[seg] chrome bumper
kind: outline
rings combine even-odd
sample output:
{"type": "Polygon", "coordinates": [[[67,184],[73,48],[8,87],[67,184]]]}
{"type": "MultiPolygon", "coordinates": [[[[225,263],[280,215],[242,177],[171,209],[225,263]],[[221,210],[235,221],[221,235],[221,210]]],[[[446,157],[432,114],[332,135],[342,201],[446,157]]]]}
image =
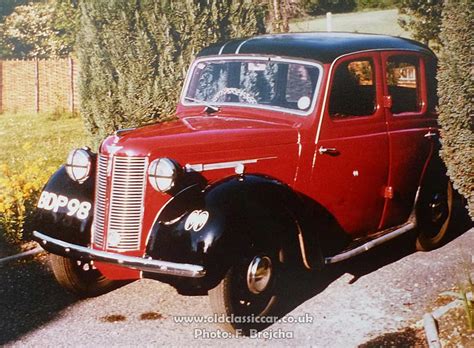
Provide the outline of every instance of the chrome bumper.
{"type": "Polygon", "coordinates": [[[202,278],[206,273],[204,267],[197,265],[176,263],[130,256],[96,250],[62,241],[48,236],[38,231],[34,231],[33,236],[40,240],[42,245],[50,244],[63,249],[65,254],[70,254],[72,258],[85,259],[103,262],[148,272],[169,275],[194,278],[202,278]]]}

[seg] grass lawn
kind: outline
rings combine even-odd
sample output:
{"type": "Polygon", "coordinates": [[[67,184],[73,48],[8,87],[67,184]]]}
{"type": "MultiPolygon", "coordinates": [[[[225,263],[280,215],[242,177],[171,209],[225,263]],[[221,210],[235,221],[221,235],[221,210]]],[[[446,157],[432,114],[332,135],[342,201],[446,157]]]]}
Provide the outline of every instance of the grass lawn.
{"type": "MultiPolygon", "coordinates": [[[[343,31],[350,32],[371,33],[384,34],[410,38],[410,33],[402,29],[397,22],[398,18],[398,9],[390,9],[388,10],[383,10],[358,12],[342,14],[332,14],[332,31],[343,31]]],[[[326,16],[310,19],[298,21],[290,23],[290,32],[296,32],[319,31],[326,31],[326,16]]]]}
{"type": "Polygon", "coordinates": [[[40,159],[45,159],[48,166],[58,166],[64,162],[69,151],[76,147],[81,147],[90,143],[83,126],[82,120],[79,116],[73,117],[66,115],[59,117],[55,117],[50,114],[0,114],[0,164],[6,164],[13,170],[23,167],[23,163],[30,162],[40,159]]]}
{"type": "Polygon", "coordinates": [[[83,146],[89,143],[81,118],[68,115],[36,114],[0,114],[0,238],[17,248],[21,243],[30,239],[29,231],[24,228],[30,219],[32,210],[36,203],[42,188],[54,171],[65,162],[68,152],[74,148],[83,146]]]}

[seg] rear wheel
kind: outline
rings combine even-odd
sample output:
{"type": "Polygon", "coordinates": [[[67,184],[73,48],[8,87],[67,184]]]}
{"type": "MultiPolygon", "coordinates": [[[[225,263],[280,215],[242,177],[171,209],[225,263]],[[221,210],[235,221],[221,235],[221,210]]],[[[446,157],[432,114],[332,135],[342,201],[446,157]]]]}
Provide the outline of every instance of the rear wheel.
{"type": "Polygon", "coordinates": [[[447,176],[444,176],[435,182],[434,181],[422,187],[416,211],[417,215],[417,226],[419,233],[416,243],[417,250],[425,251],[434,249],[442,245],[445,241],[448,233],[453,211],[454,193],[452,185],[447,176]]]}
{"type": "Polygon", "coordinates": [[[226,331],[235,332],[240,329],[243,334],[249,335],[251,329],[260,330],[271,324],[272,318],[271,316],[277,300],[277,281],[281,268],[283,257],[282,251],[275,248],[270,250],[262,250],[250,252],[241,260],[233,265],[219,284],[214,288],[209,291],[210,301],[213,311],[220,317],[226,318],[226,322],[221,324],[226,331]]]}
{"type": "Polygon", "coordinates": [[[122,285],[122,282],[113,281],[102,275],[99,270],[96,269],[91,261],[74,260],[50,253],[50,263],[54,274],[59,284],[64,287],[68,291],[81,297],[94,297],[108,292],[122,285]]]}

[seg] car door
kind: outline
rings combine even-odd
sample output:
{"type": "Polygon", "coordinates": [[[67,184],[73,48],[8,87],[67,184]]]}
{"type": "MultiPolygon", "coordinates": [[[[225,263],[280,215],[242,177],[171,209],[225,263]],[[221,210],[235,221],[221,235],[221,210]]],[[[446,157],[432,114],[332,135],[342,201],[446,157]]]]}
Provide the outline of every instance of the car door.
{"type": "Polygon", "coordinates": [[[376,52],[348,56],[337,61],[331,71],[327,99],[316,139],[316,144],[311,181],[311,189],[315,199],[329,211],[346,233],[350,234],[354,237],[376,231],[380,222],[384,206],[384,190],[388,180],[388,141],[384,110],[382,105],[383,97],[382,71],[380,65],[380,54],[376,52]]]}
{"type": "Polygon", "coordinates": [[[387,119],[390,160],[388,191],[383,219],[380,227],[388,227],[398,225],[406,221],[410,214],[425,166],[431,157],[438,134],[435,110],[435,105],[432,101],[428,102],[428,94],[433,94],[434,86],[427,86],[426,72],[428,67],[426,63],[428,58],[416,52],[398,51],[381,53],[384,81],[384,97],[387,102],[385,110],[387,119]]]}

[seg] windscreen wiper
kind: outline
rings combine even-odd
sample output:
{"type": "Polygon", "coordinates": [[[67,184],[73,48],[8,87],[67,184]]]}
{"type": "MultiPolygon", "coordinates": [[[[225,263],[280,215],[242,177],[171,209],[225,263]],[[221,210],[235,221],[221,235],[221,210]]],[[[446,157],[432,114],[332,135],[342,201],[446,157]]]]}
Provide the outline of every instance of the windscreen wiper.
{"type": "Polygon", "coordinates": [[[203,104],[205,106],[205,110],[204,111],[209,114],[212,113],[217,112],[221,109],[219,107],[211,104],[205,101],[189,97],[184,97],[185,100],[188,100],[194,102],[203,104]]]}

